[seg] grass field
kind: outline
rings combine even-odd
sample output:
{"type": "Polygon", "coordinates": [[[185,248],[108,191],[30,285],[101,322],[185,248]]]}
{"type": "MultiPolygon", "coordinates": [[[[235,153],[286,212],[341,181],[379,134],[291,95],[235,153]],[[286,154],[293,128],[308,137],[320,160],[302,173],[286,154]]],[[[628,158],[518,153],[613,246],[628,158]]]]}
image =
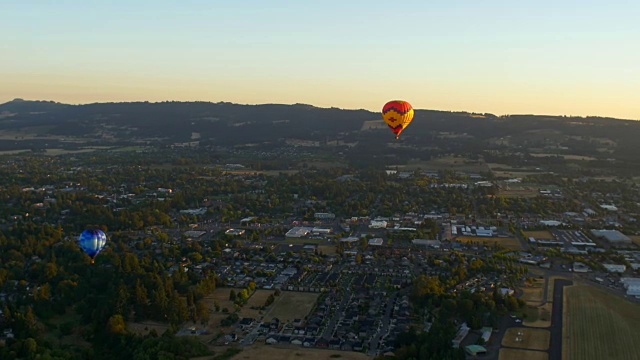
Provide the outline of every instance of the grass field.
{"type": "Polygon", "coordinates": [[[587,156],[576,155],[566,154],[568,155],[562,154],[557,154],[535,153],[531,153],[529,154],[533,157],[561,157],[565,159],[566,160],[572,160],[585,161],[598,160],[595,158],[587,156]]]}
{"type": "Polygon", "coordinates": [[[550,240],[554,239],[553,235],[548,231],[545,230],[541,231],[524,231],[525,234],[527,238],[529,237],[533,237],[536,239],[541,239],[550,240]]]}
{"type": "Polygon", "coordinates": [[[499,245],[507,249],[512,250],[522,250],[523,248],[519,240],[515,238],[488,237],[461,236],[457,236],[455,240],[462,243],[483,245],[485,244],[489,246],[495,244],[499,245]]]}
{"type": "Polygon", "coordinates": [[[528,306],[525,312],[527,315],[526,319],[523,320],[523,325],[532,327],[545,328],[551,326],[551,319],[552,303],[547,303],[544,305],[536,307],[532,307],[528,306]],[[531,312],[535,311],[535,313],[531,312]]]}
{"type": "Polygon", "coordinates": [[[499,360],[548,360],[548,355],[546,352],[538,351],[534,351],[514,349],[509,349],[501,348],[499,354],[499,360]]]}
{"type": "Polygon", "coordinates": [[[541,285],[537,280],[533,285],[533,286],[522,288],[523,293],[522,298],[527,304],[532,305],[539,305],[543,300],[544,290],[543,286],[545,285],[543,280],[541,285]]]}
{"type": "Polygon", "coordinates": [[[442,157],[427,161],[416,160],[410,161],[405,165],[391,165],[390,168],[397,168],[402,171],[410,171],[418,169],[435,171],[440,170],[452,170],[472,173],[489,172],[490,170],[486,163],[479,161],[472,161],[463,157],[457,157],[449,156],[447,157],[442,157]]]}
{"type": "Polygon", "coordinates": [[[511,188],[509,189],[500,189],[498,195],[498,196],[510,198],[511,197],[515,197],[530,198],[535,197],[539,195],[539,192],[535,189],[515,189],[511,188]]]}
{"type": "Polygon", "coordinates": [[[610,360],[635,359],[640,351],[640,332],[637,327],[640,322],[640,306],[624,299],[589,285],[577,285],[566,288],[566,296],[565,325],[565,332],[567,336],[564,343],[568,360],[587,360],[606,359],[610,360]]]}
{"type": "Polygon", "coordinates": [[[318,245],[318,251],[326,255],[332,255],[336,254],[336,246],[334,245],[318,245]]]}
{"type": "Polygon", "coordinates": [[[546,350],[549,348],[550,336],[549,330],[529,328],[522,328],[508,328],[502,342],[502,346],[532,350],[546,350]],[[516,341],[516,339],[520,339],[520,341],[516,341]]]}
{"type": "Polygon", "coordinates": [[[264,320],[269,321],[274,318],[277,318],[284,322],[296,319],[303,319],[312,309],[320,294],[316,293],[311,293],[293,292],[283,291],[279,297],[276,297],[276,300],[272,306],[265,315],[264,320]]]}
{"type": "Polygon", "coordinates": [[[256,345],[245,349],[242,352],[231,358],[231,360],[251,360],[255,359],[266,360],[328,360],[334,359],[339,360],[361,360],[370,359],[370,357],[363,353],[330,350],[314,349],[307,349],[299,347],[277,347],[270,345],[256,345]]]}

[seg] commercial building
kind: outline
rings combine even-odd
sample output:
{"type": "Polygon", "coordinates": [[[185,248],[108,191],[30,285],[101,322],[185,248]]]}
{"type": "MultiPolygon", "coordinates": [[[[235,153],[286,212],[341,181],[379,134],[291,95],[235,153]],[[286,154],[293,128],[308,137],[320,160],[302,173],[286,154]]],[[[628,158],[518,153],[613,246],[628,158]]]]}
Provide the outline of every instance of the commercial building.
{"type": "Polygon", "coordinates": [[[612,264],[603,264],[603,265],[609,273],[610,272],[624,273],[626,269],[626,266],[624,265],[612,264]]]}
{"type": "Polygon", "coordinates": [[[335,218],[335,214],[331,213],[315,213],[314,216],[317,219],[333,219],[335,218]]]}

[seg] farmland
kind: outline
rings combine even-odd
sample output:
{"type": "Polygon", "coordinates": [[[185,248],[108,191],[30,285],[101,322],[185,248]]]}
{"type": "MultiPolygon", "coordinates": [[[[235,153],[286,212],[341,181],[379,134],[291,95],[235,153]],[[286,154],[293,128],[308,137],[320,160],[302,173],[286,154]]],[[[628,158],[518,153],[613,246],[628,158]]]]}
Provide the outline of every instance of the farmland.
{"type": "Polygon", "coordinates": [[[265,321],[269,321],[274,318],[277,318],[284,322],[296,319],[301,319],[308,315],[315,304],[319,294],[315,293],[289,292],[282,292],[280,296],[276,298],[274,303],[265,315],[265,321]]]}
{"type": "Polygon", "coordinates": [[[624,299],[588,285],[577,285],[566,288],[566,299],[565,323],[573,325],[565,327],[565,347],[568,360],[614,359],[635,359],[640,351],[640,331],[636,328],[640,321],[640,308],[624,299]]]}
{"type": "Polygon", "coordinates": [[[258,359],[265,360],[292,360],[296,359],[315,360],[333,359],[348,360],[361,360],[370,359],[367,355],[363,353],[316,349],[308,349],[296,347],[295,348],[287,347],[279,347],[264,345],[259,345],[247,348],[232,358],[232,360],[258,359]]]}
{"type": "Polygon", "coordinates": [[[512,349],[502,348],[499,353],[499,360],[548,360],[548,355],[546,352],[538,351],[533,351],[516,349],[512,349]]]}
{"type": "Polygon", "coordinates": [[[549,330],[528,328],[508,328],[502,342],[502,346],[533,350],[547,350],[549,346],[550,336],[549,330]]]}
{"type": "Polygon", "coordinates": [[[523,250],[522,246],[519,240],[515,238],[511,237],[506,238],[500,237],[486,237],[464,236],[458,236],[455,240],[462,243],[478,244],[482,245],[486,244],[488,246],[494,245],[499,245],[507,249],[512,250],[523,250]]]}

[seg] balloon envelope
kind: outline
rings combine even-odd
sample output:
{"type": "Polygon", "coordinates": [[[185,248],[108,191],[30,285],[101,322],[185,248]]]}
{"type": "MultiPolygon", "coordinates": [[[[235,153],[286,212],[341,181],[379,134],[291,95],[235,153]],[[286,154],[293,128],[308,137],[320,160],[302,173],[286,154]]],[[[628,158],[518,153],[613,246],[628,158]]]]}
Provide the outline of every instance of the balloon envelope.
{"type": "Polygon", "coordinates": [[[95,229],[88,229],[83,231],[79,238],[79,244],[85,253],[91,257],[93,263],[93,260],[103,248],[107,242],[107,238],[105,234],[102,230],[95,229]]]}
{"type": "Polygon", "coordinates": [[[382,115],[385,122],[396,136],[396,139],[398,139],[402,131],[413,121],[414,111],[412,107],[408,102],[400,100],[393,100],[385,104],[382,110],[382,115]]]}

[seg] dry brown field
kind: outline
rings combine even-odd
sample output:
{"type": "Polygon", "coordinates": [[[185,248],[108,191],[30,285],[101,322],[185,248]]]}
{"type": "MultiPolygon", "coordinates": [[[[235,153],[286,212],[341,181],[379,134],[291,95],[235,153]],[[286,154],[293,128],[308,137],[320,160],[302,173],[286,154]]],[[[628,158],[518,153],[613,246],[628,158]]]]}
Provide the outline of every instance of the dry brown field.
{"type": "Polygon", "coordinates": [[[317,349],[308,349],[300,347],[278,347],[271,345],[255,345],[245,349],[230,360],[251,360],[255,359],[266,360],[367,360],[371,358],[363,353],[317,349]]]}
{"type": "Polygon", "coordinates": [[[548,355],[546,352],[515,349],[511,349],[501,348],[499,354],[499,360],[548,360],[548,355]]]}
{"type": "Polygon", "coordinates": [[[528,239],[528,237],[533,237],[536,239],[541,239],[550,240],[554,239],[553,235],[549,231],[543,230],[541,231],[524,231],[524,232],[528,239]]]}
{"type": "Polygon", "coordinates": [[[502,346],[532,350],[546,350],[549,348],[550,338],[550,334],[549,330],[533,328],[516,327],[518,328],[511,328],[507,329],[502,341],[502,346]],[[520,339],[520,341],[516,341],[516,339],[520,339]]]}
{"type": "Polygon", "coordinates": [[[517,238],[509,237],[510,238],[494,237],[486,237],[464,236],[458,236],[454,240],[463,243],[485,245],[490,246],[496,244],[510,250],[522,250],[523,248],[520,242],[517,238]]]}
{"type": "Polygon", "coordinates": [[[295,319],[303,319],[311,310],[320,294],[318,293],[309,293],[299,292],[283,291],[280,296],[276,297],[274,304],[269,308],[264,316],[264,321],[269,321],[274,318],[278,318],[281,322],[292,321],[295,319]]]}

